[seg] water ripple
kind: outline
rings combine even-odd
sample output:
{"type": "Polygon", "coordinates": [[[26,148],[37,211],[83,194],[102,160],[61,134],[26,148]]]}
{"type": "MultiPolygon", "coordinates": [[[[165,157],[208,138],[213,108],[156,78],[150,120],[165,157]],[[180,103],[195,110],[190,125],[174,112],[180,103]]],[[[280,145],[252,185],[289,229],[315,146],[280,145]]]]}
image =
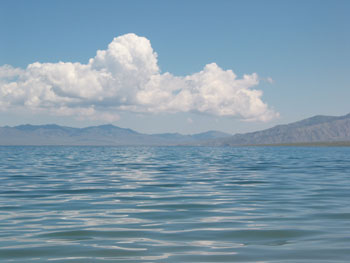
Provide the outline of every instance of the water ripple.
{"type": "Polygon", "coordinates": [[[350,148],[270,147],[211,148],[207,147],[0,147],[0,262],[234,262],[349,262],[350,232],[350,148]]]}

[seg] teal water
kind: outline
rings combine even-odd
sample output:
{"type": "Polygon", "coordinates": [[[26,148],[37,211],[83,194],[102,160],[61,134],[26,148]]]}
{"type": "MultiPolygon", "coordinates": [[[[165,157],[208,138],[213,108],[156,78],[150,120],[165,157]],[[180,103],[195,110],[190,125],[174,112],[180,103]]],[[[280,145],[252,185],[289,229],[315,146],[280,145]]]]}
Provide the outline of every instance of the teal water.
{"type": "Polygon", "coordinates": [[[199,147],[0,147],[0,262],[323,262],[350,262],[350,148],[324,147],[256,147],[221,148],[199,147]]]}

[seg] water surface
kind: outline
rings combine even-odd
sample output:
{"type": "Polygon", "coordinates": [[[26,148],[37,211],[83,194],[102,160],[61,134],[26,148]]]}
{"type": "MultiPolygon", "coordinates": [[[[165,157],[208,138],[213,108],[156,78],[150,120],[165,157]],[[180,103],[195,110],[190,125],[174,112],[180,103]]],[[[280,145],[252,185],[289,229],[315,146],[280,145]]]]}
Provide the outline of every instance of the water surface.
{"type": "Polygon", "coordinates": [[[0,147],[0,262],[229,262],[350,262],[350,148],[324,147],[224,147],[220,148],[202,147],[0,147]]]}

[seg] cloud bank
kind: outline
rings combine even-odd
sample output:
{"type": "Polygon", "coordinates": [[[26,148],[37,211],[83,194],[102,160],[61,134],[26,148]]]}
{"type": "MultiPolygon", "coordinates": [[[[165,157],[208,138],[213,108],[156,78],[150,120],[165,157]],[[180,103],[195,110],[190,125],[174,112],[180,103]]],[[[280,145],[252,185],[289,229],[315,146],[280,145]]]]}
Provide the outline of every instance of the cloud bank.
{"type": "Polygon", "coordinates": [[[245,75],[240,80],[232,70],[224,70],[214,63],[206,65],[203,70],[197,73],[183,77],[175,76],[170,73],[161,73],[158,64],[157,55],[153,50],[148,39],[132,34],[126,34],[113,39],[106,50],[98,50],[96,56],[90,59],[88,64],[67,62],[51,63],[35,63],[28,65],[26,69],[14,68],[8,65],[0,67],[0,110],[9,111],[21,108],[35,112],[45,112],[56,115],[65,115],[85,119],[97,119],[112,122],[119,118],[118,112],[125,111],[143,113],[159,113],[194,112],[218,116],[231,116],[246,120],[256,120],[267,121],[279,116],[262,101],[262,91],[251,88],[259,84],[258,74],[245,75]]]}

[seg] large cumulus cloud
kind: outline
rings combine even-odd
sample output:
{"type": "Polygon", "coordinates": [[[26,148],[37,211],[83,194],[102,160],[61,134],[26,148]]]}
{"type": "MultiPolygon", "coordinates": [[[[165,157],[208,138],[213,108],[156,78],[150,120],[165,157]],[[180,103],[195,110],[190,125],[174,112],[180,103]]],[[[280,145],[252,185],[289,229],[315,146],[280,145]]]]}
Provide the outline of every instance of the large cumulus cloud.
{"type": "Polygon", "coordinates": [[[259,83],[258,77],[255,73],[239,79],[232,70],[224,70],[214,63],[206,65],[203,70],[197,73],[183,77],[178,77],[168,73],[161,73],[158,66],[157,55],[153,50],[148,39],[132,34],[127,34],[113,39],[106,50],[98,50],[96,56],[90,59],[88,64],[66,62],[52,63],[35,63],[28,65],[26,69],[14,68],[8,65],[0,67],[0,110],[9,111],[18,108],[24,108],[33,112],[46,111],[52,114],[74,116],[78,118],[101,119],[112,122],[118,119],[118,112],[123,111],[149,113],[172,112],[196,112],[219,116],[233,116],[246,120],[260,120],[264,121],[272,119],[278,115],[261,100],[262,92],[252,88],[259,83]]]}

